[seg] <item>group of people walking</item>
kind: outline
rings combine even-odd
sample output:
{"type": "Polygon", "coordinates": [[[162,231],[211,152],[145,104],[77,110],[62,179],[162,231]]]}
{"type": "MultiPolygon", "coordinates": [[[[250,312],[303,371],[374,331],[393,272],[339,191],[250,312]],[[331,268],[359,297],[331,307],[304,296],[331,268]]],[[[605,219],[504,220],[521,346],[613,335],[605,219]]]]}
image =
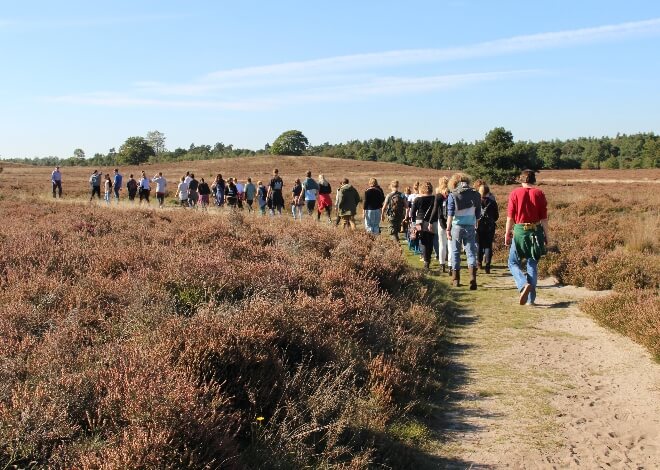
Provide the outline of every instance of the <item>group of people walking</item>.
{"type": "MultiPolygon", "coordinates": [[[[362,202],[364,229],[375,237],[381,233],[381,223],[387,221],[389,236],[398,243],[400,232],[405,233],[409,248],[422,256],[425,269],[429,269],[434,250],[443,273],[448,271],[454,287],[461,287],[461,253],[466,253],[470,290],[477,290],[477,270],[483,269],[490,274],[496,225],[499,218],[499,207],[485,180],[471,181],[470,176],[460,172],[449,177],[441,177],[435,190],[430,182],[418,182],[401,193],[398,180],[391,181],[387,195],[374,177],[370,179],[367,187],[362,194],[345,177],[339,185],[333,205],[331,183],[321,174],[316,181],[309,170],[304,179],[296,179],[290,192],[291,214],[294,220],[302,219],[304,214],[332,222],[332,208],[336,210],[335,225],[356,229],[356,215],[362,202]]],[[[535,186],[535,171],[525,169],[520,176],[521,186],[510,193],[507,208],[507,217],[504,240],[509,250],[508,264],[520,293],[520,304],[534,304],[536,296],[537,264],[548,242],[547,205],[544,193],[535,186]],[[523,259],[527,262],[525,273],[523,259]]],[[[282,215],[285,205],[285,183],[275,168],[267,184],[260,180],[255,185],[250,177],[244,182],[218,174],[211,185],[187,171],[177,184],[175,195],[180,206],[188,208],[215,206],[242,209],[246,206],[250,212],[257,208],[261,214],[282,215]]],[[[167,181],[161,172],[149,178],[143,170],[137,181],[131,173],[125,185],[129,201],[148,202],[154,185],[159,207],[163,207],[167,191],[167,181]]],[[[105,203],[119,202],[125,179],[115,168],[112,176],[94,170],[89,179],[91,201],[95,196],[100,199],[103,184],[105,203]]],[[[51,175],[53,197],[62,196],[62,177],[58,166],[51,175]]]]}
{"type": "MultiPolygon", "coordinates": [[[[431,182],[416,183],[412,190],[407,187],[405,193],[406,215],[401,222],[412,250],[420,246],[425,269],[429,268],[432,252],[436,252],[443,272],[449,271],[454,288],[461,285],[461,253],[465,250],[470,281],[468,286],[472,290],[477,290],[477,270],[484,268],[486,273],[490,273],[496,225],[499,215],[499,209],[496,199],[485,180],[476,180],[473,185],[470,177],[463,173],[456,173],[451,178],[441,177],[434,196],[431,182]]],[[[536,297],[537,271],[538,260],[545,254],[549,236],[547,202],[544,193],[535,186],[536,179],[534,170],[524,170],[519,177],[520,186],[510,193],[507,206],[507,217],[504,238],[505,244],[509,249],[508,266],[513,276],[520,295],[519,304],[534,305],[536,297]]],[[[398,218],[390,229],[397,240],[398,218]]]]}

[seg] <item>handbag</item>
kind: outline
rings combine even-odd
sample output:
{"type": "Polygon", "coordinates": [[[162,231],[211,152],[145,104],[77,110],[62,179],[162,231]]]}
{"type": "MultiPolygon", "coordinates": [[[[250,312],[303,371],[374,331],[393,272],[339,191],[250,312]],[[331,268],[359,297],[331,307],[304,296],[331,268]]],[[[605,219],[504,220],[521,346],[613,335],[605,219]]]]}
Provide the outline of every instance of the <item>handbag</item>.
{"type": "Polygon", "coordinates": [[[433,232],[432,226],[430,222],[426,220],[429,216],[431,211],[434,205],[430,205],[422,219],[420,223],[416,223],[414,228],[418,232],[426,231],[427,232],[433,232]]]}

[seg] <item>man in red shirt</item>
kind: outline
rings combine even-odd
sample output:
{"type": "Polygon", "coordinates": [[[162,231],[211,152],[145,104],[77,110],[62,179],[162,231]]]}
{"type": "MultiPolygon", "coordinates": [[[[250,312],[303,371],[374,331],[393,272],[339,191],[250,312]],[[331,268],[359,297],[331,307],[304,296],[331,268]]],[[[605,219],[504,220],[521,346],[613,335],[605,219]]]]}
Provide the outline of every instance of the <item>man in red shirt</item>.
{"type": "Polygon", "coordinates": [[[544,193],[533,185],[537,182],[534,170],[523,170],[518,181],[523,185],[510,193],[508,203],[505,236],[505,245],[510,247],[508,265],[520,294],[519,300],[520,304],[534,305],[536,295],[537,273],[537,262],[546,251],[545,247],[548,242],[547,203],[544,193]],[[527,260],[526,274],[523,270],[523,259],[527,260]]]}

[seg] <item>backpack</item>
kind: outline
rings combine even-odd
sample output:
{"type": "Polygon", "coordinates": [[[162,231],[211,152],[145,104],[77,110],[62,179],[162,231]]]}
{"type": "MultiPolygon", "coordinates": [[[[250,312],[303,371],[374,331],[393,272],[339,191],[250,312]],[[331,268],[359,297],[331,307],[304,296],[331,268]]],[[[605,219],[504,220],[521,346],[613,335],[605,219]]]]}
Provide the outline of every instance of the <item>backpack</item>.
{"type": "Polygon", "coordinates": [[[405,197],[400,191],[396,191],[391,194],[388,205],[386,213],[387,217],[391,220],[398,219],[402,219],[405,207],[405,197]]]}
{"type": "Polygon", "coordinates": [[[272,189],[275,190],[281,190],[283,185],[283,182],[281,178],[279,177],[277,177],[273,179],[272,184],[272,189]]]}

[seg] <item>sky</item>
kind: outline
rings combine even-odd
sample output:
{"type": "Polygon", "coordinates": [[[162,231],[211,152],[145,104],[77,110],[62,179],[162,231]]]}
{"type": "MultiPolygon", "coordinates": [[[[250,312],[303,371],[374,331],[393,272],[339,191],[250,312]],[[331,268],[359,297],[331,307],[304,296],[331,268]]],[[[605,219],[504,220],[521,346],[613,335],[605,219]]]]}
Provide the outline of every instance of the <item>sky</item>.
{"type": "Polygon", "coordinates": [[[261,149],[285,130],[300,129],[313,145],[394,136],[410,140],[472,141],[483,138],[490,129],[501,126],[511,131],[516,140],[544,140],[660,131],[660,0],[451,0],[419,1],[367,0],[191,1],[148,0],[0,1],[0,158],[58,156],[66,159],[79,147],[89,156],[119,147],[129,137],[157,130],[165,134],[167,149],[220,142],[239,148],[261,149]]]}

